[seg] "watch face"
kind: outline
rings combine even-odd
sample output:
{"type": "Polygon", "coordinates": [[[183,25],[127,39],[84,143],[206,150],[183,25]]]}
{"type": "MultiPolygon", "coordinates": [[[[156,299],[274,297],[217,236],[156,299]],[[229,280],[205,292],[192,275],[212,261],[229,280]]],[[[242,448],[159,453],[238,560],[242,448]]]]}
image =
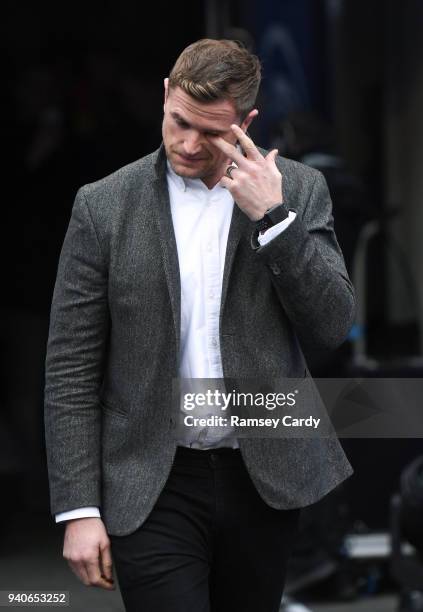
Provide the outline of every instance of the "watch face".
{"type": "Polygon", "coordinates": [[[283,204],[279,204],[269,209],[262,218],[256,222],[256,227],[258,231],[264,231],[273,226],[279,223],[288,217],[289,213],[283,204]]]}
{"type": "Polygon", "coordinates": [[[275,225],[280,222],[287,218],[289,214],[287,210],[284,205],[285,204],[281,204],[269,210],[265,215],[265,217],[269,217],[270,225],[275,225]]]}

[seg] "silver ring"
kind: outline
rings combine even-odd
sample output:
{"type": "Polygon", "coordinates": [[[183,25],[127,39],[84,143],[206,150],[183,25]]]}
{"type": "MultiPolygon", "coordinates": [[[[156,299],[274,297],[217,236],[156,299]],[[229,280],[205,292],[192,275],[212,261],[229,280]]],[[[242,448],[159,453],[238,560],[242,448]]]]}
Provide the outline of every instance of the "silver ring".
{"type": "Polygon", "coordinates": [[[226,170],[226,175],[230,178],[232,179],[232,173],[234,169],[238,169],[236,168],[238,167],[232,164],[228,166],[226,170]]]}

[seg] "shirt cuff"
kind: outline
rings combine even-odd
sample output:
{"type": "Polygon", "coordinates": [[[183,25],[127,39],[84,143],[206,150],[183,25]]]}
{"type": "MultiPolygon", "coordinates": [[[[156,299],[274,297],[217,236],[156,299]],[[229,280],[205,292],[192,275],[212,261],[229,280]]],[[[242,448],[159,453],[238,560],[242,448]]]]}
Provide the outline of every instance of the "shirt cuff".
{"type": "Polygon", "coordinates": [[[74,510],[62,512],[55,515],[55,519],[56,523],[64,521],[73,519],[82,518],[100,517],[100,512],[98,507],[83,507],[74,510]]]}
{"type": "Polygon", "coordinates": [[[296,216],[296,212],[289,210],[288,217],[279,223],[267,229],[265,233],[258,235],[258,241],[260,246],[264,246],[270,242],[274,238],[285,230],[295,220],[296,216]]]}

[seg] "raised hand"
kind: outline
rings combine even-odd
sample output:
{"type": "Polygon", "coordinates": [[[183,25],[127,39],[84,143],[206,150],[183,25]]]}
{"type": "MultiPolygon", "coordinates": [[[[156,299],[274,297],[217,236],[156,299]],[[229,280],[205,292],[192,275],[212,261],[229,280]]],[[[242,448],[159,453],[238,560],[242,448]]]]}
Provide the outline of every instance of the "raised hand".
{"type": "Polygon", "coordinates": [[[210,142],[228,156],[237,166],[230,166],[230,171],[221,178],[219,184],[229,190],[237,204],[250,219],[254,221],[261,219],[267,210],[276,204],[283,202],[282,189],[282,177],[276,165],[275,161],[278,151],[275,149],[269,152],[266,157],[261,154],[250,137],[238,126],[233,124],[231,128],[245,153],[245,157],[235,146],[218,136],[208,136],[210,142]]]}

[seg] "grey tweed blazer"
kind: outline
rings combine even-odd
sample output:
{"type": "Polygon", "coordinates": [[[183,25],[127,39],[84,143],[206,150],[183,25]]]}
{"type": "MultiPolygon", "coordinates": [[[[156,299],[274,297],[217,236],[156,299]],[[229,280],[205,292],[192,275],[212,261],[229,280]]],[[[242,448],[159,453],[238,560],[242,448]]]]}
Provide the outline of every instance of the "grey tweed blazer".
{"type": "MultiPolygon", "coordinates": [[[[52,514],[85,506],[99,506],[108,532],[113,535],[130,534],[145,521],[166,482],[176,451],[171,422],[172,378],[177,377],[180,336],[180,282],[177,253],[166,180],[166,160],[163,145],[159,150],[78,191],[60,258],[52,305],[46,362],[45,425],[52,514]]],[[[238,207],[234,207],[225,260],[220,319],[220,340],[224,376],[230,378],[304,377],[308,373],[299,342],[334,348],[345,339],[354,318],[354,295],[333,230],[330,196],[324,179],[318,171],[286,159],[278,158],[285,200],[298,212],[295,220],[284,233],[256,251],[251,246],[252,223],[238,207]]],[[[278,509],[302,507],[317,501],[353,473],[337,439],[293,439],[239,439],[241,453],[254,485],[267,504],[278,509]]]]}

